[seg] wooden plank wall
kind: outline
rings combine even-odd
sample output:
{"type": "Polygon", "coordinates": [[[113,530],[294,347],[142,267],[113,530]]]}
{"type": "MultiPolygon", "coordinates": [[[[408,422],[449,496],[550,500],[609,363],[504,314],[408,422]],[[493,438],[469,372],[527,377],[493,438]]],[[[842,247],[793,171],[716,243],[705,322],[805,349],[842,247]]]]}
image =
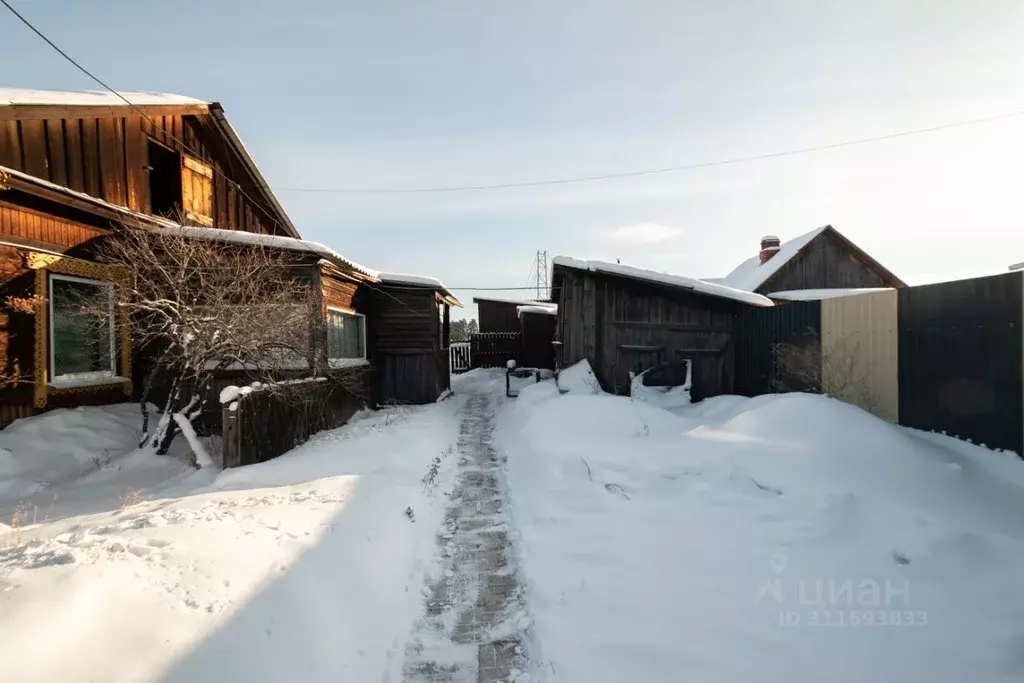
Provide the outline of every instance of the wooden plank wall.
{"type": "Polygon", "coordinates": [[[479,332],[483,333],[500,332],[507,332],[514,333],[520,331],[520,323],[517,312],[517,307],[523,304],[480,300],[477,304],[478,308],[479,332]]]}
{"type": "Polygon", "coordinates": [[[695,400],[732,391],[734,372],[732,327],[735,315],[742,305],[727,300],[693,295],[626,280],[564,268],[556,279],[559,300],[558,331],[562,345],[561,368],[585,358],[590,361],[598,378],[607,389],[619,393],[629,392],[630,372],[639,373],[660,362],[672,362],[690,358],[693,364],[693,395],[695,400]]]}
{"type": "Polygon", "coordinates": [[[447,351],[441,348],[441,323],[440,312],[434,291],[417,291],[406,289],[396,289],[391,291],[374,291],[368,323],[368,342],[372,362],[376,370],[378,399],[383,403],[429,403],[436,399],[447,383],[440,368],[447,363],[447,351]]]}
{"type": "Polygon", "coordinates": [[[799,255],[783,266],[756,291],[766,293],[793,290],[831,288],[869,288],[888,287],[889,283],[856,256],[837,240],[826,232],[815,238],[799,255]]]}
{"type": "Polygon", "coordinates": [[[71,221],[59,218],[37,211],[20,207],[5,201],[0,201],[0,239],[4,235],[11,235],[19,237],[33,245],[53,251],[63,252],[87,243],[105,234],[105,231],[71,221]]]}
{"type": "Polygon", "coordinates": [[[216,132],[209,116],[176,116],[154,117],[151,123],[140,116],[0,121],[0,165],[5,166],[142,213],[150,212],[147,142],[150,138],[176,151],[197,157],[214,168],[213,207],[214,227],[260,233],[285,234],[273,210],[254,203],[242,194],[257,197],[254,180],[216,132]],[[240,193],[225,177],[242,184],[244,189],[240,193]]]}

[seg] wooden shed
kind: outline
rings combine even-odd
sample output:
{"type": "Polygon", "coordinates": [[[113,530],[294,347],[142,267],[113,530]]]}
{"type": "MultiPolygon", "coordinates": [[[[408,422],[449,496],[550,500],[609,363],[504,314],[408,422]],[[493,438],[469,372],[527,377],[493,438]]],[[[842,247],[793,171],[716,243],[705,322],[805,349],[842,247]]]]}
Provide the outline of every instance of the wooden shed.
{"type": "Polygon", "coordinates": [[[517,309],[520,306],[542,305],[551,302],[532,300],[525,300],[483,297],[474,297],[472,302],[478,306],[479,333],[521,333],[521,324],[517,309]]]}
{"type": "Polygon", "coordinates": [[[752,306],[769,307],[773,302],[761,295],[740,291],[690,278],[597,261],[582,261],[560,256],[554,260],[552,293],[558,307],[557,338],[560,343],[559,367],[566,367],[584,359],[589,360],[599,381],[606,390],[618,393],[629,393],[630,372],[639,373],[659,363],[690,360],[692,368],[692,395],[695,400],[731,392],[733,383],[734,319],[739,310],[752,306]]]}
{"type": "Polygon", "coordinates": [[[449,354],[451,307],[463,305],[440,281],[430,277],[392,273],[379,273],[377,282],[362,289],[357,301],[360,309],[367,312],[368,336],[371,362],[375,368],[377,401],[381,403],[405,403],[420,404],[434,402],[450,387],[449,354]]]}

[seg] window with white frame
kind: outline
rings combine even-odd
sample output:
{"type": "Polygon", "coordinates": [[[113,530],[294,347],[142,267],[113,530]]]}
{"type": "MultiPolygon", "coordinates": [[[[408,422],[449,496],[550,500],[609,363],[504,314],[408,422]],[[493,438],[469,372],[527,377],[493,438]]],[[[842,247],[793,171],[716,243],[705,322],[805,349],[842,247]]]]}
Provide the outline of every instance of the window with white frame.
{"type": "Polygon", "coordinates": [[[339,359],[364,359],[366,355],[366,344],[365,315],[354,313],[337,309],[329,308],[327,315],[328,337],[328,358],[332,360],[339,359]]]}
{"type": "Polygon", "coordinates": [[[115,357],[116,346],[112,289],[109,283],[69,276],[52,274],[49,282],[50,342],[50,377],[54,380],[77,380],[100,379],[114,377],[116,368],[115,357]]]}

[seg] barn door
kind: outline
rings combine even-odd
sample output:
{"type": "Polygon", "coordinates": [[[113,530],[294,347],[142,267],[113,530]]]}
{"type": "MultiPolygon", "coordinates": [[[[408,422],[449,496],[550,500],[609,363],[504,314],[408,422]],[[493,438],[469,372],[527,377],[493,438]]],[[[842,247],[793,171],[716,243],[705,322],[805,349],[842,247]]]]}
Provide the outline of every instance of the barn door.
{"type": "Polygon", "coordinates": [[[663,349],[659,346],[619,345],[617,352],[614,380],[616,384],[614,388],[616,393],[629,393],[630,384],[629,373],[637,375],[660,363],[663,349]]]}

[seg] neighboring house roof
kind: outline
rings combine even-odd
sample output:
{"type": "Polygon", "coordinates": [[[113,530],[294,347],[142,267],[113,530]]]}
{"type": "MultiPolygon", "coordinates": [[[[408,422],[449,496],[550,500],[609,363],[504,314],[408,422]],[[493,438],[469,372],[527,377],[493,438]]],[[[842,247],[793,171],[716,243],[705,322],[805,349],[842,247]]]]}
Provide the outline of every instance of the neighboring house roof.
{"type": "Polygon", "coordinates": [[[841,242],[892,286],[906,286],[900,279],[830,225],[826,225],[799,236],[781,244],[779,250],[766,262],[762,264],[758,253],[747,259],[726,276],[715,281],[719,284],[734,288],[754,292],[763,285],[784,266],[791,261],[809,244],[816,238],[826,232],[841,242]]]}
{"type": "Polygon", "coordinates": [[[553,262],[554,266],[601,273],[623,277],[693,292],[708,296],[729,299],[756,306],[769,307],[774,305],[770,299],[761,295],[689,277],[631,267],[621,264],[590,260],[581,260],[564,256],[557,256],[553,262]]]}
{"type": "Polygon", "coordinates": [[[299,234],[235,131],[225,117],[221,104],[175,94],[148,92],[119,92],[123,99],[111,92],[99,91],[67,91],[0,88],[0,120],[24,120],[54,118],[79,118],[97,114],[124,115],[129,112],[140,113],[145,116],[174,115],[208,115],[214,127],[222,135],[228,146],[240,159],[254,182],[250,183],[248,178],[229,178],[245,188],[245,192],[258,195],[273,209],[277,216],[262,216],[279,226],[292,237],[300,238],[299,234]]]}
{"type": "Polygon", "coordinates": [[[783,243],[777,253],[763,265],[760,261],[760,256],[756,254],[742,263],[726,276],[720,280],[720,284],[742,290],[753,291],[762,285],[773,275],[800,252],[804,247],[825,230],[829,226],[825,226],[812,231],[783,243]]]}
{"type": "Polygon", "coordinates": [[[779,291],[766,294],[770,299],[792,301],[810,301],[889,291],[894,288],[835,288],[833,289],[812,289],[779,291]]]}
{"type": "Polygon", "coordinates": [[[545,305],[551,302],[547,302],[534,300],[527,300],[511,299],[487,297],[473,297],[473,303],[477,304],[481,302],[488,303],[495,303],[519,305],[545,305]]]}
{"type": "Polygon", "coordinates": [[[440,293],[453,305],[462,307],[462,303],[439,279],[428,276],[410,274],[383,272],[377,273],[377,279],[384,284],[389,284],[406,285],[410,287],[421,288],[428,288],[440,293]]]}

